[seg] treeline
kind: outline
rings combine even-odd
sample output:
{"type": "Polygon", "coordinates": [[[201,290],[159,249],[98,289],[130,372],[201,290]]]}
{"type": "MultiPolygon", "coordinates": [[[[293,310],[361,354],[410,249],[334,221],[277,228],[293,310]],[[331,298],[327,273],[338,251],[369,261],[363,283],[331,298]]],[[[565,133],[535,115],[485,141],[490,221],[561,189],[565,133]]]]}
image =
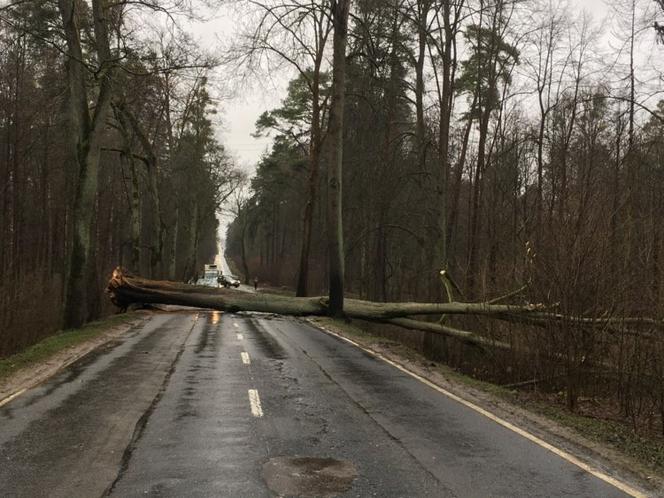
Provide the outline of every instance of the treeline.
{"type": "Polygon", "coordinates": [[[63,326],[74,326],[111,310],[103,293],[111,270],[118,264],[144,275],[187,281],[216,254],[217,209],[239,178],[223,148],[215,139],[211,119],[214,109],[206,76],[210,63],[175,26],[153,31],[143,23],[148,15],[154,19],[169,14],[158,4],[145,4],[139,9],[124,2],[59,0],[12,3],[0,9],[0,298],[0,356],[12,353],[63,326]]]}
{"type": "MultiPolygon", "coordinates": [[[[448,272],[447,285],[456,300],[492,300],[506,296],[515,303],[543,303],[566,315],[606,317],[642,316],[663,317],[664,197],[664,107],[650,100],[646,80],[657,71],[644,59],[643,44],[654,50],[653,1],[617,5],[611,25],[600,26],[562,4],[544,2],[395,0],[379,2],[355,0],[348,35],[343,177],[343,213],[346,289],[350,295],[377,301],[422,301],[448,299],[439,271],[448,272]],[[609,29],[622,51],[601,53],[609,29]]],[[[305,2],[281,10],[277,1],[255,8],[256,27],[236,49],[242,63],[260,67],[261,57],[292,65],[297,73],[281,106],[263,114],[256,128],[275,137],[272,150],[260,160],[251,189],[228,232],[227,253],[252,276],[276,286],[297,287],[298,294],[324,294],[327,288],[326,261],[325,165],[318,152],[325,147],[325,128],[330,89],[327,67],[314,65],[328,29],[323,11],[305,2]],[[311,241],[307,241],[307,209],[312,209],[311,241]],[[296,42],[283,43],[287,31],[296,42]],[[304,270],[306,286],[297,285],[304,270]]],[[[504,383],[527,381],[527,385],[553,392],[565,391],[569,408],[578,408],[579,399],[605,399],[608,413],[630,417],[636,426],[664,424],[661,331],[614,326],[601,328],[566,322],[533,327],[488,324],[482,321],[458,319],[452,322],[514,345],[511,351],[476,357],[457,343],[423,338],[428,354],[445,358],[460,367],[504,383]]]]}

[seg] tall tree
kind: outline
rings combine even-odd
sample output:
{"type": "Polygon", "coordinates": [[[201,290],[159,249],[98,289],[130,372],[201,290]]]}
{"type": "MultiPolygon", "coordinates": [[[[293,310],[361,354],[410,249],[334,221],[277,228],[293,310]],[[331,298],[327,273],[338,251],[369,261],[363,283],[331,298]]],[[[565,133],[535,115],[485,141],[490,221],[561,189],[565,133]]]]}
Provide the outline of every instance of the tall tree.
{"type": "MultiPolygon", "coordinates": [[[[561,80],[566,70],[565,64],[560,68],[556,68],[557,62],[556,55],[561,46],[563,32],[565,11],[549,3],[540,7],[535,13],[538,18],[543,18],[530,36],[530,41],[534,54],[530,57],[524,58],[529,71],[529,77],[533,79],[537,99],[539,114],[539,121],[537,127],[537,185],[536,190],[534,232],[535,246],[539,248],[542,231],[543,215],[544,206],[543,202],[545,161],[545,135],[551,110],[555,107],[559,91],[555,93],[556,75],[553,70],[561,71],[557,81],[561,80]]],[[[533,22],[538,22],[534,17],[533,22]]]]}
{"type": "Polygon", "coordinates": [[[332,28],[332,20],[324,5],[313,0],[301,0],[285,4],[279,1],[257,0],[247,0],[247,4],[256,15],[256,20],[249,33],[244,33],[239,41],[233,48],[231,57],[252,70],[285,66],[296,71],[300,78],[305,82],[310,93],[311,111],[309,137],[309,179],[307,193],[302,215],[302,228],[303,234],[300,253],[300,262],[297,276],[296,293],[299,297],[308,295],[309,273],[309,264],[314,211],[317,202],[321,154],[325,133],[323,125],[327,103],[325,92],[324,57],[330,32],[332,28]]]}
{"type": "Polygon", "coordinates": [[[96,293],[92,291],[95,285],[94,234],[93,225],[96,211],[95,206],[98,184],[98,170],[101,142],[112,98],[114,74],[116,67],[111,50],[108,20],[113,16],[111,9],[104,0],[92,0],[93,49],[97,64],[94,73],[98,81],[99,87],[92,106],[87,86],[88,73],[81,43],[81,21],[85,16],[81,10],[82,4],[73,0],[59,0],[58,4],[67,47],[67,69],[69,88],[68,100],[70,135],[70,156],[77,166],[77,175],[75,187],[71,249],[67,267],[66,290],[64,309],[64,325],[68,327],[80,325],[94,314],[90,300],[96,293]]]}
{"type": "Polygon", "coordinates": [[[438,128],[438,153],[441,170],[439,183],[436,190],[437,194],[437,209],[438,213],[437,236],[434,252],[435,256],[435,264],[446,270],[448,266],[448,229],[447,222],[448,218],[450,161],[450,132],[454,100],[457,60],[457,39],[462,27],[462,12],[465,4],[464,0],[444,0],[436,11],[435,22],[435,29],[430,36],[430,43],[434,49],[434,62],[440,59],[442,68],[438,72],[438,65],[434,63],[433,67],[435,76],[440,113],[438,128]]]}
{"type": "Polygon", "coordinates": [[[501,104],[499,83],[511,81],[511,67],[518,62],[518,50],[507,42],[505,38],[509,15],[502,0],[499,0],[483,7],[479,23],[468,26],[465,33],[466,42],[472,47],[470,58],[462,62],[462,72],[457,83],[459,90],[471,94],[476,105],[469,111],[478,118],[479,129],[477,157],[474,174],[468,245],[467,287],[471,297],[476,294],[476,282],[478,269],[479,239],[481,216],[483,177],[486,165],[489,124],[493,111],[499,109],[501,104]]]}
{"type": "Polygon", "coordinates": [[[346,51],[348,22],[351,0],[331,0],[330,12],[334,27],[333,50],[332,87],[332,96],[328,126],[327,156],[327,165],[328,173],[327,184],[328,190],[327,217],[329,271],[329,312],[331,316],[342,316],[344,304],[344,253],[342,211],[342,183],[344,111],[346,68],[346,51]]]}

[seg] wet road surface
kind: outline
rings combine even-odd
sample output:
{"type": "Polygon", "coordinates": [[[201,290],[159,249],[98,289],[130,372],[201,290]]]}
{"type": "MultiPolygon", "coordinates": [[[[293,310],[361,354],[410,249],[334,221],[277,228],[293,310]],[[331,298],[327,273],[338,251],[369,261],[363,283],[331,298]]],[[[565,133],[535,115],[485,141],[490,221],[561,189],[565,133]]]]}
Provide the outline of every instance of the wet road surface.
{"type": "Polygon", "coordinates": [[[196,496],[251,497],[288,496],[419,497],[614,497],[629,496],[541,447],[443,395],[406,374],[343,341],[290,318],[200,312],[159,314],[123,337],[80,360],[45,383],[0,407],[0,496],[50,497],[103,496],[196,496]]]}

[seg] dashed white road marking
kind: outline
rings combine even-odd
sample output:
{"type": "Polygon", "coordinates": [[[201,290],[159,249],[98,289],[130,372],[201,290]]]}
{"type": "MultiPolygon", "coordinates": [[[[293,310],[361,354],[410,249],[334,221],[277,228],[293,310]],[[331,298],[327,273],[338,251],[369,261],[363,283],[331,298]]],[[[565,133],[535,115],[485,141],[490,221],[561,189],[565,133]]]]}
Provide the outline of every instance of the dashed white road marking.
{"type": "Polygon", "coordinates": [[[237,328],[239,328],[239,324],[237,322],[233,322],[233,326],[237,328]]]}
{"type": "Polygon", "coordinates": [[[262,417],[263,413],[259,396],[257,390],[253,389],[249,389],[248,392],[250,403],[252,415],[255,417],[262,417]]]}
{"type": "Polygon", "coordinates": [[[8,403],[22,394],[28,389],[24,388],[1,400],[0,401],[0,407],[8,403]]]}
{"type": "Polygon", "coordinates": [[[237,339],[239,340],[243,340],[243,335],[241,334],[236,334],[237,339]]]}
{"type": "Polygon", "coordinates": [[[627,494],[635,498],[648,498],[648,495],[586,463],[575,456],[553,445],[467,400],[456,395],[396,362],[391,360],[377,352],[373,351],[350,339],[325,328],[319,328],[323,331],[344,341],[387,363],[451,399],[467,407],[545,449],[627,494]]]}
{"type": "Polygon", "coordinates": [[[248,353],[246,352],[241,352],[241,354],[242,362],[247,365],[250,364],[250,358],[248,353]]]}

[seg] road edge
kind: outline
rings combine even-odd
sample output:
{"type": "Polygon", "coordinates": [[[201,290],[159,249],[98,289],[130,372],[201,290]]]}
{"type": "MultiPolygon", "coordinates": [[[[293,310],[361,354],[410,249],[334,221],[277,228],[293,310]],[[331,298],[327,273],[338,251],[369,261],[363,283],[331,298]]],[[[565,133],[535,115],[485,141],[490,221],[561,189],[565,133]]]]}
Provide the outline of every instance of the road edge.
{"type": "Polygon", "coordinates": [[[52,355],[37,361],[33,364],[19,369],[0,381],[0,392],[5,391],[10,393],[0,398],[0,408],[9,403],[31,389],[35,388],[85,356],[116,339],[130,330],[148,320],[152,315],[138,315],[126,323],[111,326],[97,335],[84,339],[80,343],[68,346],[56,352],[52,355]],[[34,370],[34,375],[25,375],[30,370],[34,370]],[[25,380],[20,380],[20,376],[26,376],[25,380]]]}
{"type": "MultiPolygon", "coordinates": [[[[334,331],[324,325],[309,318],[302,319],[315,329],[332,336],[349,344],[403,372],[445,396],[459,403],[541,447],[618,489],[626,494],[635,498],[648,498],[652,491],[643,485],[635,483],[632,479],[628,479],[615,469],[610,467],[607,462],[600,466],[591,458],[578,452],[573,453],[558,446],[553,442],[547,441],[542,437],[551,436],[552,441],[559,438],[553,434],[542,434],[542,429],[539,436],[529,430],[507,420],[505,416],[497,415],[473,400],[468,399],[457,391],[463,391],[461,383],[457,386],[458,390],[454,392],[415,371],[394,354],[389,357],[383,353],[374,349],[370,345],[362,344],[346,336],[340,331],[334,331]],[[618,474],[618,478],[610,474],[618,474]],[[600,467],[606,467],[605,471],[600,467]]],[[[591,448],[583,448],[590,452],[594,452],[591,448]]]]}

